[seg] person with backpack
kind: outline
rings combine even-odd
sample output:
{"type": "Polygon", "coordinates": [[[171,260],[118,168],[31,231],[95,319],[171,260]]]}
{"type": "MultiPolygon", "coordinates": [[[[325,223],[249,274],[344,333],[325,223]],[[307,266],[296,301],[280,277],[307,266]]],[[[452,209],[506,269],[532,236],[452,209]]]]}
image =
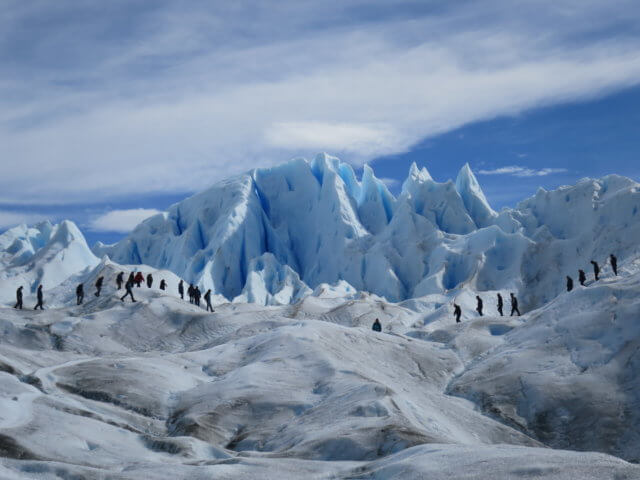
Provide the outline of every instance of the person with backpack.
{"type": "Polygon", "coordinates": [[[82,283],[78,285],[76,289],[77,305],[81,305],[83,303],[84,295],[83,285],[82,283]]]}
{"type": "Polygon", "coordinates": [[[614,254],[610,254],[610,260],[611,266],[615,276],[617,276],[617,258],[614,254]]]}
{"type": "Polygon", "coordinates": [[[123,276],[124,278],[124,272],[120,271],[116,278],[117,290],[119,290],[121,289],[124,282],[123,276]]]}
{"type": "Polygon", "coordinates": [[[376,318],[372,326],[372,330],[377,332],[381,332],[382,330],[381,324],[379,320],[376,318]]]}
{"type": "Polygon", "coordinates": [[[151,288],[153,283],[153,278],[151,274],[152,273],[149,273],[146,278],[146,281],[148,288],[151,288]]]}
{"type": "Polygon", "coordinates": [[[500,293],[498,293],[497,296],[497,309],[501,317],[502,315],[503,317],[503,299],[500,293]]]}
{"type": "Polygon", "coordinates": [[[97,280],[95,284],[96,289],[95,296],[98,297],[100,296],[101,289],[103,284],[104,278],[103,276],[100,276],[97,280]]]}
{"type": "Polygon", "coordinates": [[[183,280],[181,279],[178,285],[178,292],[180,296],[181,299],[184,300],[184,293],[183,280]]]}
{"type": "Polygon", "coordinates": [[[599,277],[600,268],[597,262],[592,260],[591,262],[590,262],[593,266],[595,281],[598,281],[599,277]]]}
{"type": "Polygon", "coordinates": [[[124,299],[128,296],[132,297],[131,298],[132,302],[136,302],[132,292],[133,290],[134,282],[132,276],[134,275],[132,274],[125,285],[126,293],[120,298],[123,303],[124,299]]]}
{"type": "Polygon", "coordinates": [[[16,299],[17,301],[15,305],[14,304],[14,309],[22,309],[23,307],[23,294],[22,289],[23,291],[23,286],[19,286],[19,287],[16,291],[16,299]]]}
{"type": "Polygon", "coordinates": [[[43,288],[42,284],[40,284],[37,289],[37,303],[35,307],[34,306],[34,310],[37,310],[39,307],[42,311],[43,309],[43,302],[44,304],[43,297],[43,293],[42,288],[43,288]]]}
{"type": "Polygon", "coordinates": [[[579,282],[581,286],[584,286],[584,284],[586,280],[586,276],[585,272],[581,269],[579,271],[579,282]]]}
{"type": "Polygon", "coordinates": [[[140,288],[142,283],[144,282],[144,277],[142,273],[143,272],[137,272],[135,276],[135,281],[137,288],[140,288]]]}
{"type": "Polygon", "coordinates": [[[518,301],[514,294],[510,292],[511,308],[511,312],[510,316],[513,316],[514,313],[517,312],[517,315],[520,316],[520,312],[518,308],[518,301]]]}
{"type": "Polygon", "coordinates": [[[461,308],[458,304],[454,303],[454,316],[457,324],[461,322],[460,318],[461,316],[461,308]]]}
{"type": "Polygon", "coordinates": [[[194,302],[195,289],[193,285],[194,284],[190,284],[187,291],[189,298],[190,305],[191,304],[195,303],[194,302]]]}
{"type": "Polygon", "coordinates": [[[207,311],[211,311],[212,312],[214,311],[212,306],[211,303],[211,289],[208,289],[204,296],[204,298],[206,302],[206,307],[207,311]]]}
{"type": "Polygon", "coordinates": [[[197,285],[194,289],[194,302],[196,306],[200,306],[201,292],[198,286],[197,285]]]}
{"type": "Polygon", "coordinates": [[[573,288],[573,281],[572,277],[568,276],[566,276],[566,284],[567,292],[571,292],[573,288]]]}
{"type": "Polygon", "coordinates": [[[159,286],[160,290],[163,290],[163,292],[166,288],[166,283],[164,279],[163,280],[162,278],[159,286]]]}
{"type": "Polygon", "coordinates": [[[480,316],[483,316],[483,302],[481,298],[477,294],[476,298],[477,302],[477,306],[476,310],[480,316]]]}

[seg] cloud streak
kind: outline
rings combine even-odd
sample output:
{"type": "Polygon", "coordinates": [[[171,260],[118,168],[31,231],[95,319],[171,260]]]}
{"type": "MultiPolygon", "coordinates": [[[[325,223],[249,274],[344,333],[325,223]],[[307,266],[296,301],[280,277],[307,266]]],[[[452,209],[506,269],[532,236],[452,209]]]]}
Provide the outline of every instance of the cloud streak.
{"type": "Polygon", "coordinates": [[[268,166],[295,156],[329,151],[359,165],[378,156],[403,152],[422,139],[448,131],[470,122],[518,113],[531,108],[593,97],[640,82],[640,38],[625,24],[640,20],[640,9],[631,1],[612,12],[597,2],[520,2],[517,9],[497,0],[441,6],[431,2],[402,2],[390,9],[385,2],[345,1],[334,7],[303,0],[295,2],[213,4],[195,1],[189,12],[179,11],[169,2],[116,2],[79,6],[74,2],[9,2],[0,7],[0,57],[6,73],[0,80],[0,202],[25,203],[47,202],[78,203],[160,192],[195,192],[223,178],[257,166],[268,166]]]}
{"type": "Polygon", "coordinates": [[[154,209],[139,209],[114,210],[95,218],[91,220],[88,226],[90,230],[100,232],[110,232],[127,233],[133,230],[139,223],[148,218],[161,212],[154,209]]]}
{"type": "Polygon", "coordinates": [[[567,172],[568,170],[564,168],[551,168],[533,169],[526,167],[513,165],[515,166],[507,166],[489,170],[478,170],[477,174],[484,175],[509,175],[517,177],[538,177],[567,172]]]}

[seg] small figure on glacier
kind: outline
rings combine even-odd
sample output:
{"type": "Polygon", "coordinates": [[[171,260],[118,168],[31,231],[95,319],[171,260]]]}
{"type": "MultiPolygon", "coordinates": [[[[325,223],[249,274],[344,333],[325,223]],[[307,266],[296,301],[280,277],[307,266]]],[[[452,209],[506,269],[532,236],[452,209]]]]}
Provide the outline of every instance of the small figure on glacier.
{"type": "Polygon", "coordinates": [[[615,275],[617,276],[617,258],[614,254],[610,254],[610,261],[612,269],[615,275]]]}
{"type": "Polygon", "coordinates": [[[194,297],[195,289],[193,285],[194,284],[190,284],[187,291],[189,297],[189,301],[192,305],[194,302],[194,297]]]}
{"type": "Polygon", "coordinates": [[[146,278],[146,281],[148,288],[151,288],[153,283],[153,278],[151,274],[152,273],[149,273],[146,278]]]}
{"type": "Polygon", "coordinates": [[[372,326],[372,330],[377,332],[381,332],[382,330],[381,324],[379,320],[376,318],[372,326]]]}
{"type": "Polygon", "coordinates": [[[511,308],[511,312],[510,316],[514,316],[512,315],[517,312],[517,315],[520,316],[521,314],[518,308],[518,301],[514,294],[510,292],[511,308]]]}
{"type": "Polygon", "coordinates": [[[568,276],[566,276],[566,284],[567,292],[568,292],[572,291],[574,284],[573,286],[573,281],[572,277],[568,276]]]}
{"type": "Polygon", "coordinates": [[[480,316],[483,316],[483,302],[480,296],[476,296],[477,304],[476,310],[480,316]]]}
{"type": "Polygon", "coordinates": [[[82,283],[78,285],[76,289],[77,305],[81,305],[83,302],[84,296],[84,292],[83,285],[82,283]]]}
{"type": "Polygon", "coordinates": [[[458,304],[454,303],[454,315],[456,322],[456,323],[460,323],[461,312],[461,308],[458,304]]]}
{"type": "Polygon", "coordinates": [[[127,282],[131,282],[133,285],[135,282],[135,274],[134,272],[130,272],[127,282]]]}
{"type": "Polygon", "coordinates": [[[597,262],[592,260],[591,262],[590,262],[593,266],[595,281],[598,281],[599,277],[600,268],[597,262]]]}
{"type": "Polygon", "coordinates": [[[20,286],[16,291],[16,298],[17,302],[14,306],[15,309],[22,309],[23,307],[23,295],[22,291],[24,286],[20,286]]]}
{"type": "Polygon", "coordinates": [[[131,275],[125,285],[126,293],[120,298],[123,303],[124,299],[128,296],[132,297],[131,298],[132,302],[136,302],[132,292],[133,290],[134,282],[132,277],[131,275]]]}
{"type": "Polygon", "coordinates": [[[117,290],[119,290],[121,289],[124,282],[123,278],[124,276],[124,272],[120,271],[116,278],[117,290]]]}
{"type": "Polygon", "coordinates": [[[43,304],[44,302],[43,297],[43,293],[42,288],[44,287],[40,284],[37,289],[37,303],[35,307],[34,306],[34,310],[37,310],[39,307],[42,311],[43,309],[43,304]]]}
{"type": "Polygon", "coordinates": [[[206,307],[207,311],[211,311],[212,312],[214,311],[212,306],[211,303],[211,289],[208,289],[204,296],[204,298],[206,302],[206,307]]]}
{"type": "Polygon", "coordinates": [[[501,317],[502,315],[503,317],[503,299],[500,293],[498,293],[497,296],[497,309],[501,317]]]}
{"type": "Polygon", "coordinates": [[[183,280],[181,279],[178,285],[178,292],[180,296],[181,299],[184,300],[184,291],[183,280]]]}
{"type": "Polygon", "coordinates": [[[201,292],[198,286],[197,285],[194,289],[194,302],[196,306],[200,306],[201,292]]]}
{"type": "Polygon", "coordinates": [[[166,288],[166,283],[164,279],[162,279],[159,286],[160,290],[163,290],[163,292],[166,288]]]}
{"type": "Polygon", "coordinates": [[[585,272],[581,269],[579,271],[579,282],[583,287],[586,280],[586,276],[585,272]]]}
{"type": "Polygon", "coordinates": [[[95,296],[98,297],[100,296],[101,289],[103,284],[104,278],[103,276],[100,276],[97,280],[95,284],[96,289],[95,296]]]}
{"type": "Polygon", "coordinates": [[[144,282],[144,277],[142,273],[143,272],[137,272],[135,276],[135,282],[137,287],[140,288],[142,283],[144,282]]]}

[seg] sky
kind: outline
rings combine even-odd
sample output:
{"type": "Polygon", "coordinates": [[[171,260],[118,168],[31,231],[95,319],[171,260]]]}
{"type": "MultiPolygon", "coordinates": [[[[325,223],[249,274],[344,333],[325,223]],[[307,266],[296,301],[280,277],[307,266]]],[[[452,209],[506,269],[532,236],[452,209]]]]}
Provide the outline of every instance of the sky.
{"type": "Polygon", "coordinates": [[[345,0],[337,3],[306,0],[259,1],[89,1],[5,0],[0,3],[0,230],[18,223],[69,218],[77,222],[90,242],[118,240],[141,219],[223,179],[256,167],[267,167],[301,156],[310,158],[323,150],[352,164],[358,172],[366,162],[397,193],[412,161],[427,168],[436,180],[447,181],[468,161],[495,209],[513,205],[538,189],[574,183],[580,178],[616,173],[639,179],[640,45],[640,4],[636,1],[548,0],[514,1],[345,0]]]}

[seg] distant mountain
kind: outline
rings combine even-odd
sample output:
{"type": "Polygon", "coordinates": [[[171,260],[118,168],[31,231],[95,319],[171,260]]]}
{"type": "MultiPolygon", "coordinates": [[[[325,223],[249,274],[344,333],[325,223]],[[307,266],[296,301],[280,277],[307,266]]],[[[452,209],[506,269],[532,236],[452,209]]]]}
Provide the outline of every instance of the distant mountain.
{"type": "Polygon", "coordinates": [[[577,276],[578,267],[586,270],[592,258],[603,264],[609,253],[616,253],[621,260],[638,253],[635,241],[640,235],[637,213],[640,208],[639,184],[615,174],[599,180],[585,179],[576,185],[549,192],[542,190],[513,209],[495,212],[488,203],[471,169],[465,164],[455,182],[436,183],[426,170],[413,165],[397,199],[367,165],[359,181],[350,165],[323,153],[310,162],[299,158],[273,168],[257,169],[217,184],[207,190],[172,206],[168,211],[145,220],[127,238],[113,246],[99,245],[93,250],[123,264],[143,264],[166,269],[230,299],[238,297],[261,303],[292,303],[319,284],[345,281],[358,290],[367,291],[394,301],[466,288],[477,291],[511,290],[519,292],[526,309],[542,305],[564,290],[565,275],[577,276]]]}
{"type": "Polygon", "coordinates": [[[15,298],[15,290],[22,284],[25,295],[35,292],[40,283],[46,290],[56,287],[72,275],[94,267],[100,262],[88,246],[84,237],[76,225],[70,221],[64,221],[57,225],[53,225],[49,222],[43,222],[31,227],[23,225],[10,229],[0,235],[0,301],[7,301],[15,298]]]}

